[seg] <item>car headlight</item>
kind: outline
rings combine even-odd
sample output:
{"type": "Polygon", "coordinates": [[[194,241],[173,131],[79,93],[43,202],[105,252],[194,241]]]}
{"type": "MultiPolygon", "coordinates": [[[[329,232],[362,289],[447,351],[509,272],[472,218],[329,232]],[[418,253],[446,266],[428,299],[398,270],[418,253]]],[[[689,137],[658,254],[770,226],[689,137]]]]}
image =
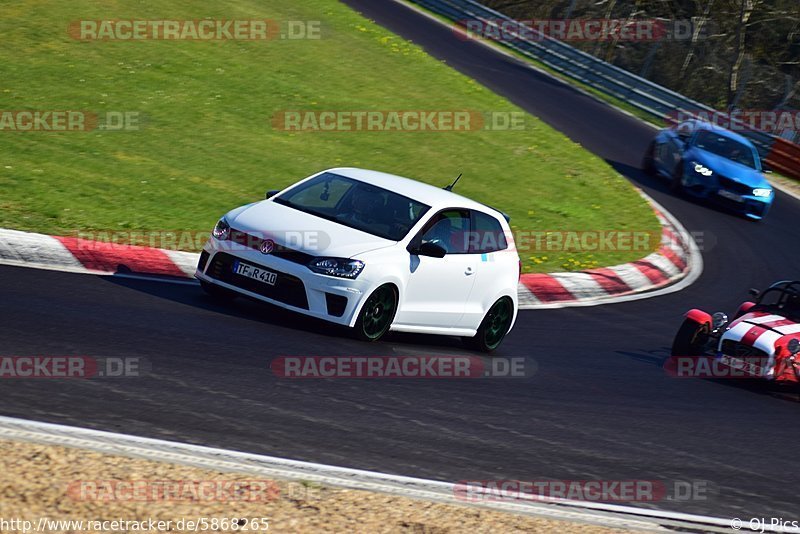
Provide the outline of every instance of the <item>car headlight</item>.
{"type": "Polygon", "coordinates": [[[316,258],[308,264],[308,268],[313,271],[322,274],[351,279],[355,279],[364,268],[364,263],[358,260],[342,258],[335,258],[323,257],[321,258],[316,258]]]}
{"type": "Polygon", "coordinates": [[[712,175],[713,171],[709,168],[702,164],[698,162],[692,162],[693,168],[695,172],[702,175],[707,177],[712,175]]]}
{"type": "Polygon", "coordinates": [[[721,312],[715,312],[712,317],[712,330],[716,330],[720,328],[725,325],[728,321],[728,317],[725,313],[721,312]]]}
{"type": "Polygon", "coordinates": [[[223,216],[217,223],[212,232],[212,234],[216,239],[221,240],[226,240],[230,236],[230,232],[231,228],[227,221],[223,216]]]}
{"type": "Polygon", "coordinates": [[[765,198],[770,196],[772,194],[772,190],[767,188],[755,188],[757,189],[753,189],[753,195],[757,197],[761,197],[765,198]]]}

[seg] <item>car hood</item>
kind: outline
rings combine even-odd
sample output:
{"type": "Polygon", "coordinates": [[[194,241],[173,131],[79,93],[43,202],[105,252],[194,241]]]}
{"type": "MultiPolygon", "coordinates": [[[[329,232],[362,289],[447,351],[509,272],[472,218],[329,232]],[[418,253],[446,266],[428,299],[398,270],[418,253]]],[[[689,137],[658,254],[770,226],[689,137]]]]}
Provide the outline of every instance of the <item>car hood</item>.
{"type": "Polygon", "coordinates": [[[394,245],[395,241],[386,239],[276,203],[270,200],[265,200],[249,206],[227,219],[232,228],[260,238],[268,238],[286,247],[316,256],[328,256],[349,258],[365,252],[394,245]]]}
{"type": "Polygon", "coordinates": [[[688,159],[697,161],[714,171],[715,174],[719,174],[742,183],[749,187],[756,188],[771,188],[770,184],[759,171],[704,150],[695,147],[690,154],[688,159]]]}
{"type": "Polygon", "coordinates": [[[788,341],[794,338],[800,339],[800,324],[781,315],[762,311],[758,311],[745,314],[731,323],[728,329],[723,335],[723,339],[730,338],[744,344],[756,347],[768,353],[772,353],[777,346],[786,345],[788,341]]]}

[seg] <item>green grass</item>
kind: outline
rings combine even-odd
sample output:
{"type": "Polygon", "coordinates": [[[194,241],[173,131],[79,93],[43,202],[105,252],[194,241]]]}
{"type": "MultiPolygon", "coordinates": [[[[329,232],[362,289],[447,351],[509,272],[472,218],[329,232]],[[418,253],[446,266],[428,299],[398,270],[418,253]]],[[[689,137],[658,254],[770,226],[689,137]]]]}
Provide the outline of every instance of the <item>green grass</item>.
{"type": "MultiPolygon", "coordinates": [[[[519,108],[333,0],[230,0],[225,6],[196,0],[178,0],[168,3],[76,0],[62,3],[32,0],[4,2],[0,26],[5,45],[0,50],[0,110],[45,110],[138,111],[146,117],[140,131],[49,133],[0,132],[0,226],[62,235],[91,230],[208,230],[222,213],[235,206],[262,198],[264,190],[280,188],[321,169],[337,166],[357,166],[395,173],[443,186],[463,171],[457,192],[507,211],[519,230],[655,230],[659,226],[653,214],[629,184],[607,164],[535,118],[528,117],[525,131],[289,133],[273,129],[269,119],[279,110],[471,110],[485,112],[520,112],[519,108]],[[84,42],[71,39],[66,33],[70,21],[90,19],[236,19],[321,20],[322,40],[193,42],[189,41],[84,42]]],[[[642,252],[572,253],[521,253],[527,271],[550,271],[619,263],[642,257],[642,252]]]]}

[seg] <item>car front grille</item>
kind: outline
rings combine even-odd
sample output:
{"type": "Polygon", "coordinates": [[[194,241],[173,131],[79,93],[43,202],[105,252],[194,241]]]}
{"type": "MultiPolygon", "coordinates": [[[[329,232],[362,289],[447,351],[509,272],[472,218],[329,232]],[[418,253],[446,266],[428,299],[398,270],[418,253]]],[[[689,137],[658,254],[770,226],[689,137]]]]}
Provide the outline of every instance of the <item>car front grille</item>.
{"type": "Polygon", "coordinates": [[[719,176],[718,179],[720,188],[740,195],[752,195],[753,189],[750,187],[737,181],[723,176],[719,176]]]}
{"type": "MultiPolygon", "coordinates": [[[[274,248],[270,255],[296,263],[306,265],[315,258],[315,256],[275,243],[274,248]]],[[[238,244],[246,246],[255,250],[259,250],[265,238],[260,237],[240,230],[232,229],[231,230],[229,239],[238,244]]]]}
{"type": "Polygon", "coordinates": [[[742,214],[751,214],[762,218],[767,207],[765,203],[753,200],[746,200],[743,202],[738,202],[719,196],[718,196],[713,200],[724,208],[742,214]]]}
{"type": "Polygon", "coordinates": [[[237,258],[226,253],[218,252],[213,258],[206,272],[208,276],[259,295],[302,309],[309,309],[305,287],[301,279],[295,276],[272,269],[268,269],[277,274],[277,280],[274,286],[236,274],[233,270],[233,265],[237,258]]]}
{"type": "MultiPolygon", "coordinates": [[[[762,365],[764,365],[769,355],[764,351],[753,346],[731,340],[724,340],[722,344],[722,352],[729,356],[741,359],[756,360],[762,365]]],[[[754,360],[752,363],[756,363],[754,360]]]]}

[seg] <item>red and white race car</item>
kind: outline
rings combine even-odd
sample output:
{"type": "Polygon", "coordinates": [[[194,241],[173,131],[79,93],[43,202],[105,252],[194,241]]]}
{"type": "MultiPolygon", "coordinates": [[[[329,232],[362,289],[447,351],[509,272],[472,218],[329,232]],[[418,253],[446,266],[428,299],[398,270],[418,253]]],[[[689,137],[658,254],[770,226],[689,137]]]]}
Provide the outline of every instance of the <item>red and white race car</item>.
{"type": "Polygon", "coordinates": [[[706,357],[712,358],[716,369],[724,368],[741,370],[740,376],[773,380],[777,383],[800,383],[800,299],[800,281],[780,281],[761,292],[750,290],[756,300],[742,303],[731,322],[725,313],[717,312],[712,315],[699,309],[692,309],[685,314],[685,319],[674,340],[672,348],[672,359],[706,357]]]}

